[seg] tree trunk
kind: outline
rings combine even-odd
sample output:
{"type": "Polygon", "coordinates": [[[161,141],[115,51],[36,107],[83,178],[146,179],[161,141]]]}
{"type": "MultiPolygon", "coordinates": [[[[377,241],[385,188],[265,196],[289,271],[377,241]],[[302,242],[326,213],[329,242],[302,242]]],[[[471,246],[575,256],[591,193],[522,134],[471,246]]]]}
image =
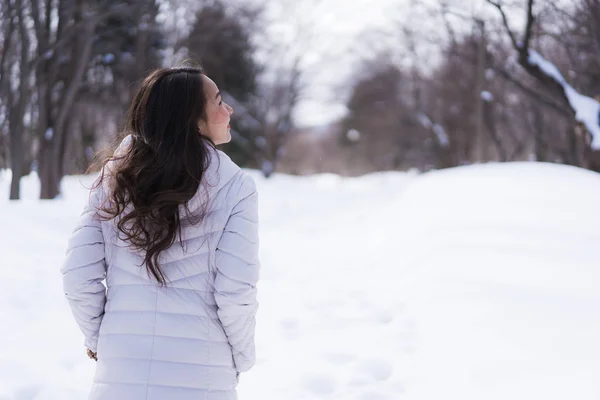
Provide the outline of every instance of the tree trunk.
{"type": "Polygon", "coordinates": [[[591,151],[591,136],[586,127],[583,123],[577,122],[573,128],[574,134],[573,140],[575,149],[574,152],[576,159],[576,165],[583,168],[589,168],[589,161],[588,156],[591,151]]]}
{"type": "MultiPolygon", "coordinates": [[[[20,197],[20,180],[23,174],[24,152],[23,140],[25,132],[24,117],[25,104],[28,92],[25,86],[21,86],[20,89],[19,99],[9,112],[10,157],[12,174],[9,200],[18,200],[20,197]]],[[[9,97],[12,104],[12,95],[9,97]]],[[[21,85],[25,85],[23,82],[21,85]]]]}
{"type": "Polygon", "coordinates": [[[598,150],[592,150],[588,153],[587,158],[589,162],[588,168],[594,171],[599,172],[600,172],[600,151],[598,150]]]}
{"type": "MultiPolygon", "coordinates": [[[[69,78],[63,82],[64,87],[62,95],[58,101],[53,101],[50,94],[57,81],[59,72],[58,57],[54,58],[51,65],[39,70],[40,75],[38,78],[40,82],[45,82],[45,87],[39,91],[45,95],[41,105],[39,130],[41,145],[39,153],[39,175],[41,187],[40,199],[54,199],[60,192],[60,184],[63,174],[63,161],[67,143],[70,138],[68,126],[68,120],[90,58],[92,46],[94,29],[98,21],[95,16],[88,24],[82,27],[76,39],[71,42],[72,48],[68,49],[73,58],[70,64],[69,78]]],[[[80,1],[71,6],[70,4],[60,2],[58,8],[62,18],[58,21],[66,24],[68,19],[73,19],[76,25],[84,21],[84,5],[80,1]]],[[[58,30],[61,33],[60,26],[58,30]]]]}
{"type": "Polygon", "coordinates": [[[40,197],[42,199],[54,199],[59,193],[59,189],[60,179],[58,175],[58,164],[60,161],[54,151],[53,141],[49,140],[42,140],[42,141],[38,157],[39,163],[39,177],[41,186],[40,197]]]}
{"type": "Polygon", "coordinates": [[[484,119],[486,129],[496,150],[496,154],[500,162],[505,162],[509,160],[508,156],[507,151],[504,146],[500,135],[497,130],[494,112],[493,105],[490,101],[484,100],[480,98],[479,100],[482,104],[482,110],[483,114],[482,118],[484,119]]]}
{"type": "Polygon", "coordinates": [[[18,200],[20,197],[20,181],[22,174],[23,155],[22,142],[22,132],[13,132],[11,129],[11,139],[10,143],[11,159],[11,167],[12,173],[9,200],[18,200]]]}
{"type": "Polygon", "coordinates": [[[476,129],[473,147],[472,161],[476,163],[484,162],[488,160],[486,141],[484,139],[484,102],[481,96],[484,89],[485,76],[485,25],[482,19],[476,19],[479,32],[479,38],[477,54],[476,79],[475,88],[475,125],[476,129]]]}
{"type": "Polygon", "coordinates": [[[547,162],[548,160],[547,151],[544,139],[544,135],[546,134],[545,123],[544,118],[539,107],[537,105],[533,105],[531,112],[531,129],[534,134],[533,142],[534,152],[535,161],[542,162],[547,162]]]}
{"type": "Polygon", "coordinates": [[[30,69],[28,65],[29,59],[30,42],[27,35],[26,26],[23,13],[23,5],[21,0],[17,0],[15,3],[19,25],[18,26],[21,39],[19,65],[21,73],[18,90],[18,100],[14,101],[12,89],[8,87],[9,92],[8,99],[9,111],[8,111],[11,158],[11,166],[12,172],[10,192],[9,196],[10,200],[16,200],[20,198],[20,182],[23,172],[23,140],[25,128],[24,123],[24,117],[30,93],[27,80],[28,80],[30,69]]]}

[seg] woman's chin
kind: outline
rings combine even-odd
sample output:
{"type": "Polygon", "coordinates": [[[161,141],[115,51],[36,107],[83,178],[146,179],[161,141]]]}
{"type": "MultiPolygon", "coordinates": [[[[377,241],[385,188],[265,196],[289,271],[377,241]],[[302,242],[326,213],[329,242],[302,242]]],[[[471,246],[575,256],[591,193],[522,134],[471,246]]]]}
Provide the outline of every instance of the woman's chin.
{"type": "Polygon", "coordinates": [[[229,131],[227,131],[223,136],[219,138],[219,140],[215,143],[216,145],[220,145],[228,143],[231,141],[231,135],[229,131]]]}

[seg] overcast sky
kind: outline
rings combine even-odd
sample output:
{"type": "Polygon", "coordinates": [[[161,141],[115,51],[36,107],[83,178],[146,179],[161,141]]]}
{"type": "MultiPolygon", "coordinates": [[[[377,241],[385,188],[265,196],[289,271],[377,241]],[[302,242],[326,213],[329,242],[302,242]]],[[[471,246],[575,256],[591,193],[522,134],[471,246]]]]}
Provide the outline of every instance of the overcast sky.
{"type": "MultiPolygon", "coordinates": [[[[271,11],[276,20],[281,22],[277,25],[289,28],[298,18],[309,17],[311,22],[306,29],[306,34],[313,33],[307,53],[308,61],[305,68],[308,85],[306,96],[297,109],[296,120],[299,125],[319,125],[334,121],[342,116],[346,110],[343,103],[353,82],[351,78],[358,65],[358,60],[373,54],[378,50],[393,48],[393,52],[401,53],[406,52],[406,43],[402,40],[401,26],[406,26],[418,32],[420,36],[437,37],[444,34],[444,28],[439,26],[439,22],[428,16],[425,11],[430,3],[438,4],[437,0],[305,0],[283,12],[277,1],[271,1],[272,7],[271,11]]],[[[479,12],[483,4],[483,0],[447,0],[450,5],[463,13],[474,14],[479,12]]],[[[422,43],[418,50],[423,58],[429,59],[434,51],[434,45],[422,43]]]]}
{"type": "MultiPolygon", "coordinates": [[[[423,65],[434,66],[438,58],[439,47],[435,42],[446,36],[446,30],[439,17],[431,17],[431,9],[439,10],[440,0],[302,0],[285,7],[279,6],[287,0],[270,0],[272,14],[281,26],[289,28],[297,18],[308,17],[310,22],[306,28],[307,33],[313,32],[307,52],[306,75],[309,84],[305,99],[300,103],[295,116],[299,125],[320,125],[339,119],[345,112],[344,101],[353,82],[351,77],[356,71],[358,60],[373,53],[378,49],[392,48],[394,53],[407,54],[407,46],[400,29],[404,26],[417,32],[417,51],[423,65]]],[[[498,12],[483,0],[446,0],[447,4],[458,14],[463,14],[465,18],[453,17],[452,23],[457,31],[471,30],[473,25],[471,17],[498,18],[498,12]]],[[[519,32],[524,22],[522,8],[525,1],[518,0],[513,3],[518,7],[507,9],[512,29],[519,32]]]]}
{"type": "MultiPolygon", "coordinates": [[[[307,43],[291,44],[306,49],[304,68],[306,81],[308,85],[304,99],[297,108],[296,121],[301,125],[318,125],[333,121],[343,115],[345,108],[340,101],[346,91],[343,86],[350,83],[350,77],[356,66],[356,61],[371,50],[367,42],[375,42],[372,46],[384,45],[377,40],[382,42],[391,38],[384,33],[393,31],[395,17],[400,11],[400,4],[409,0],[308,0],[296,5],[293,13],[283,13],[278,26],[284,29],[289,28],[300,19],[300,25],[305,27],[300,34],[300,40],[307,39],[307,43]],[[308,22],[301,21],[304,17],[308,22]]],[[[273,13],[282,12],[274,7],[273,13]]]]}

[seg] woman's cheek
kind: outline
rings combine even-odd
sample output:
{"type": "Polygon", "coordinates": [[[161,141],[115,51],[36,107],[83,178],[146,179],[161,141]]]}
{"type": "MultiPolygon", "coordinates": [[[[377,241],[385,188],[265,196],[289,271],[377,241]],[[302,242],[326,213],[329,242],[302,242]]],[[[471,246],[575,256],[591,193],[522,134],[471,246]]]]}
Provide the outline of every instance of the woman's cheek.
{"type": "Polygon", "coordinates": [[[213,122],[214,123],[224,123],[228,121],[229,119],[229,113],[223,108],[225,107],[220,107],[218,108],[213,110],[210,115],[213,122]]]}

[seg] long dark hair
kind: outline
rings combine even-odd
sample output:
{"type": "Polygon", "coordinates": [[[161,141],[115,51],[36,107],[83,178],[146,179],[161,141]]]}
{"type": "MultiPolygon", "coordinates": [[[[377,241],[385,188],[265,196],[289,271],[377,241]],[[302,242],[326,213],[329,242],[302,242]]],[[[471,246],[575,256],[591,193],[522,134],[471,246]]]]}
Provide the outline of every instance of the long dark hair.
{"type": "Polygon", "coordinates": [[[207,102],[200,68],[172,68],[155,70],[143,82],[135,95],[128,113],[123,134],[131,136],[129,144],[121,154],[116,153],[104,162],[113,164],[107,173],[104,167],[96,184],[101,185],[103,180],[110,179],[110,189],[106,200],[99,209],[101,218],[108,220],[116,218],[116,225],[122,238],[136,249],[144,252],[144,260],[148,274],[153,276],[161,286],[166,284],[165,275],[159,264],[159,254],[173,245],[181,228],[180,205],[188,211],[187,204],[197,192],[210,162],[209,152],[215,147],[212,141],[199,133],[198,120],[206,120],[205,109],[207,102]]]}

